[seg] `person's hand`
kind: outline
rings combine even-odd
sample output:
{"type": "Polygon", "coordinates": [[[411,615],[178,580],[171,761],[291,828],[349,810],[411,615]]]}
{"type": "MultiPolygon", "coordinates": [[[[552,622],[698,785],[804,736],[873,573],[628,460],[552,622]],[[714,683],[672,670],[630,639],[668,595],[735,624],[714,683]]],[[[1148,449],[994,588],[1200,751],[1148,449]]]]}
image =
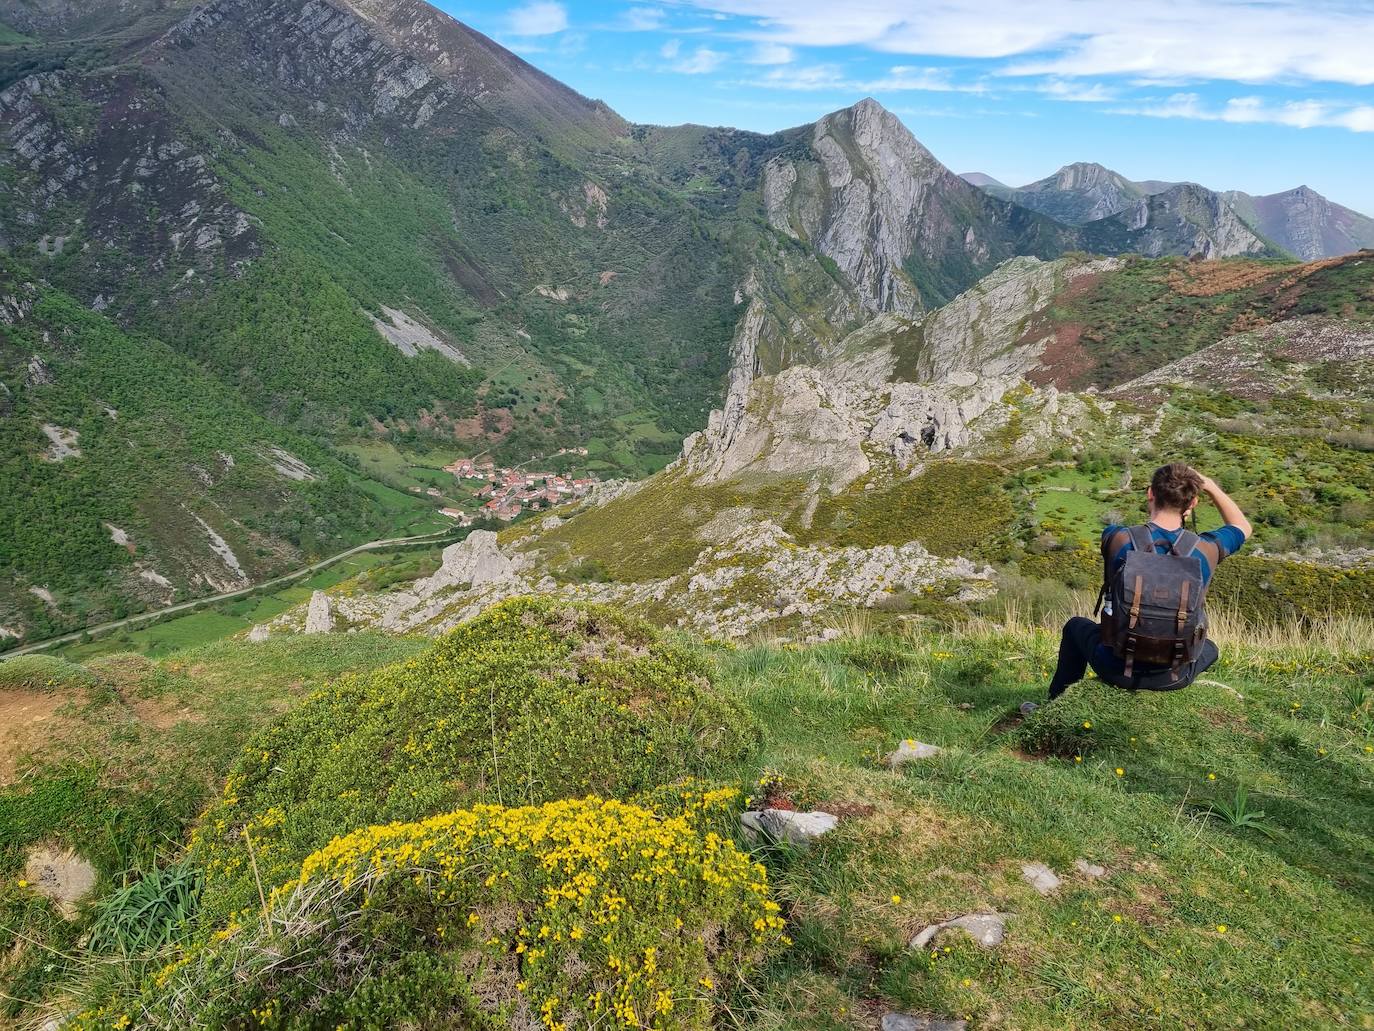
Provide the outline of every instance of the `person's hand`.
{"type": "Polygon", "coordinates": [[[1200,491],[1210,496],[1218,489],[1217,485],[1213,479],[1206,475],[1194,470],[1199,476],[1201,480],[1201,484],[1200,491]]]}

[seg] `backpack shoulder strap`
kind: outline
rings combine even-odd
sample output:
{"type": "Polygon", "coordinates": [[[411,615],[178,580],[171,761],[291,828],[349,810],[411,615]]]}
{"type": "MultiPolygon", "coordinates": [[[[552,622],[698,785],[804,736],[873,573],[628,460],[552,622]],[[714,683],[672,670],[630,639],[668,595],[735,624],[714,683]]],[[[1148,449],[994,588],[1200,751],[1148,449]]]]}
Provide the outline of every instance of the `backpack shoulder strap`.
{"type": "Polygon", "coordinates": [[[1173,554],[1177,556],[1187,556],[1192,554],[1201,541],[1200,536],[1191,530],[1182,529],[1174,542],[1172,548],[1173,554]]]}
{"type": "Polygon", "coordinates": [[[1145,524],[1129,527],[1129,538],[1135,550],[1146,553],[1154,552],[1155,548],[1152,528],[1145,524]]]}
{"type": "Polygon", "coordinates": [[[1111,563],[1118,557],[1125,546],[1131,539],[1129,528],[1120,528],[1109,537],[1104,537],[1101,544],[1102,555],[1109,568],[1111,563]]]}
{"type": "Polygon", "coordinates": [[[1108,591],[1114,564],[1131,538],[1129,529],[1121,528],[1108,537],[1104,536],[1101,545],[1101,549],[1103,560],[1103,579],[1093,614],[1095,618],[1101,612],[1106,595],[1108,591]]]}

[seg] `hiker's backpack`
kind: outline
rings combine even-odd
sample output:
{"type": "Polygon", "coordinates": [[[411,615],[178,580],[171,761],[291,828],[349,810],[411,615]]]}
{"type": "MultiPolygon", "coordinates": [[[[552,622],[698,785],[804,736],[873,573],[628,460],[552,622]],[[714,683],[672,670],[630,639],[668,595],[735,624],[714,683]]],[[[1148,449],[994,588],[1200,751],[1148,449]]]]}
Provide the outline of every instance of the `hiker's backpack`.
{"type": "Polygon", "coordinates": [[[1124,676],[1133,677],[1135,663],[1168,668],[1176,674],[1181,667],[1195,660],[1206,638],[1207,626],[1204,606],[1206,590],[1201,557],[1195,552],[1201,537],[1185,528],[1170,546],[1167,541],[1155,541],[1150,526],[1140,525],[1118,532],[1103,542],[1104,582],[1099,602],[1107,600],[1101,620],[1103,642],[1124,662],[1124,676]],[[1132,545],[1122,562],[1117,561],[1128,540],[1132,545]],[[1167,545],[1163,553],[1156,549],[1167,545]]]}

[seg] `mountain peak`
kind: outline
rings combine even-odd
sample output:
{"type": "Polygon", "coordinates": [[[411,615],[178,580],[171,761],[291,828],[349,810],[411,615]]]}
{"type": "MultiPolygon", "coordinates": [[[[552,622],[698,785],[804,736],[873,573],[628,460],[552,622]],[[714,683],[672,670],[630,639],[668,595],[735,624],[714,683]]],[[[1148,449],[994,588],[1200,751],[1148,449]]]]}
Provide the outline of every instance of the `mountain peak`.
{"type": "Polygon", "coordinates": [[[855,112],[888,114],[889,113],[883,105],[873,97],[866,97],[847,109],[855,112]]]}

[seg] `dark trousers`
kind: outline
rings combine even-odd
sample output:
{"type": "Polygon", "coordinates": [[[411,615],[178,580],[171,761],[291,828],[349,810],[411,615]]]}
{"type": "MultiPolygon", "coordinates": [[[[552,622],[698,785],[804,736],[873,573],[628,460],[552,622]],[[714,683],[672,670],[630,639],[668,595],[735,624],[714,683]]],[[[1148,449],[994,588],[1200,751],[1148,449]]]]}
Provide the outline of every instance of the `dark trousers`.
{"type": "Polygon", "coordinates": [[[1114,686],[1129,690],[1175,690],[1188,686],[1200,674],[1217,661],[1219,655],[1215,644],[1209,640],[1204,642],[1197,657],[1192,663],[1180,668],[1176,677],[1167,669],[1137,669],[1130,678],[1125,675],[1123,662],[1102,644],[1100,624],[1091,619],[1079,616],[1069,619],[1063,628],[1057,667],[1049,687],[1048,700],[1056,699],[1068,686],[1081,680],[1090,665],[1101,680],[1114,686]]]}

